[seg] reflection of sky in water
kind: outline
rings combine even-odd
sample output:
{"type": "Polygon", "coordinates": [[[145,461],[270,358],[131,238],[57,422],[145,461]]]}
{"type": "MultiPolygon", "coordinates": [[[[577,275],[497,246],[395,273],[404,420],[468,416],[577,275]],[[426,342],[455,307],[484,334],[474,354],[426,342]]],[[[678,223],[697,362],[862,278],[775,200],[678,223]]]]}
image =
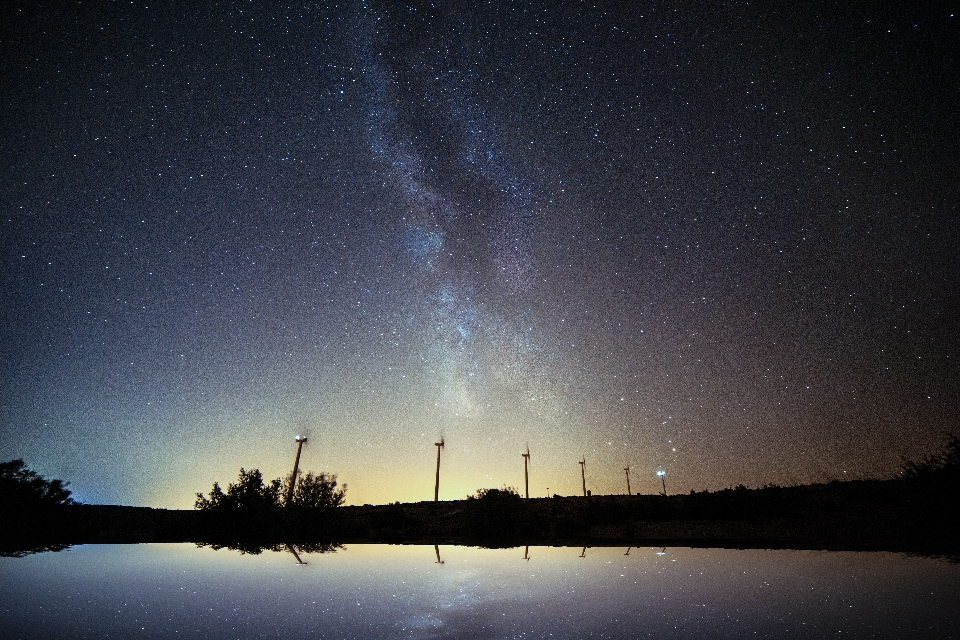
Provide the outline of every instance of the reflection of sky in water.
{"type": "Polygon", "coordinates": [[[590,548],[581,559],[579,548],[532,548],[525,562],[523,549],[489,550],[440,546],[441,564],[436,563],[433,547],[353,545],[336,554],[302,556],[309,564],[297,567],[291,554],[268,552],[260,556],[243,556],[228,550],[195,549],[192,545],[141,545],[137,546],[90,546],[18,559],[0,558],[0,634],[4,637],[244,638],[259,637],[377,638],[584,637],[821,637],[838,634],[862,637],[947,637],[960,631],[960,567],[937,561],[887,554],[691,549],[638,549],[590,548]]]}

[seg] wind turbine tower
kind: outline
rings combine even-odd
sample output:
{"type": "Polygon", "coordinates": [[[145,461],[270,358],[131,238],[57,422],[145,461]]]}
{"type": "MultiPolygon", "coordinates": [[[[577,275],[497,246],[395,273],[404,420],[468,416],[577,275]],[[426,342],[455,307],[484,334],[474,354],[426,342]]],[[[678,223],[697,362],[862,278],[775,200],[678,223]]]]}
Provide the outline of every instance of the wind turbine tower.
{"type": "Polygon", "coordinates": [[[435,443],[437,450],[436,477],[435,486],[435,502],[438,502],[439,490],[440,468],[440,461],[441,449],[444,448],[444,440],[442,437],[440,442],[435,443]]]}
{"type": "Polygon", "coordinates": [[[297,479],[298,469],[301,452],[303,444],[307,442],[308,438],[305,436],[298,436],[294,438],[298,445],[295,460],[285,504],[287,506],[291,506],[293,498],[294,490],[297,479]]]}
{"type": "Polygon", "coordinates": [[[528,465],[530,458],[529,444],[527,445],[527,449],[526,453],[521,454],[524,459],[525,479],[525,494],[527,499],[529,499],[529,486],[528,469],[528,465]]]}
{"type": "Polygon", "coordinates": [[[587,493],[585,482],[585,457],[584,455],[579,463],[581,467],[582,482],[583,492],[583,496],[586,497],[587,493]]]}
{"type": "Polygon", "coordinates": [[[629,474],[630,469],[629,466],[623,469],[626,473],[626,480],[627,484],[628,496],[633,494],[631,493],[630,480],[630,472],[629,474]]]}

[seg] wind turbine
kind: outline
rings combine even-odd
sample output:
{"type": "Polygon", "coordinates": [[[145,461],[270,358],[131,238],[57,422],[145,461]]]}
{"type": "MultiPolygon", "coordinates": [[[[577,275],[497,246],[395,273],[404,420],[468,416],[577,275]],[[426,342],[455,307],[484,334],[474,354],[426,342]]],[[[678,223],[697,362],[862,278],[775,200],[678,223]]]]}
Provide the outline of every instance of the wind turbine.
{"type": "Polygon", "coordinates": [[[586,497],[587,493],[585,482],[585,456],[581,456],[583,457],[579,463],[581,467],[582,480],[583,492],[583,496],[586,497]]]}
{"type": "Polygon", "coordinates": [[[288,506],[292,505],[294,490],[297,479],[298,469],[302,446],[307,442],[308,438],[304,436],[297,435],[294,440],[298,443],[295,461],[287,494],[285,505],[288,506]]]}
{"type": "Polygon", "coordinates": [[[623,469],[626,473],[626,480],[627,484],[628,496],[633,494],[631,493],[630,480],[630,472],[629,474],[630,469],[629,465],[623,469]]]}
{"type": "Polygon", "coordinates": [[[529,499],[529,488],[528,467],[530,456],[529,446],[527,443],[527,448],[526,453],[521,454],[524,459],[525,479],[525,494],[527,499],[529,499]]]}
{"type": "Polygon", "coordinates": [[[297,552],[296,548],[294,544],[287,544],[286,547],[293,555],[296,559],[296,565],[304,565],[309,564],[302,560],[297,552]]]}
{"type": "Polygon", "coordinates": [[[665,479],[666,471],[661,469],[656,472],[656,475],[660,477],[662,482],[663,490],[662,496],[666,496],[667,495],[665,485],[665,479]]]}
{"type": "Polygon", "coordinates": [[[444,438],[442,437],[440,442],[435,443],[437,450],[436,476],[435,489],[435,502],[438,502],[439,489],[440,469],[440,461],[441,449],[444,448],[444,438]]]}

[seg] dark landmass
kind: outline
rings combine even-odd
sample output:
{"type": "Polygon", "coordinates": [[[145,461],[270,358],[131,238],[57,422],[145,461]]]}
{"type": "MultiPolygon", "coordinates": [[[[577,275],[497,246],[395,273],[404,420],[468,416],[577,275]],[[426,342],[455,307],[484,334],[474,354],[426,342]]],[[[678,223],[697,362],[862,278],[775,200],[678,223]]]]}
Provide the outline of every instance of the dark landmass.
{"type": "Polygon", "coordinates": [[[185,542],[249,550],[271,548],[284,544],[313,545],[358,543],[447,544],[499,547],[526,545],[604,546],[608,545],[857,550],[882,550],[960,558],[960,527],[957,523],[958,491],[951,485],[910,479],[840,482],[792,487],[742,488],[669,496],[661,495],[560,497],[525,500],[507,493],[494,492],[491,499],[319,508],[287,508],[223,512],[174,510],[102,505],[73,505],[6,512],[0,540],[1,555],[23,555],[77,544],[108,543],[185,542]]]}

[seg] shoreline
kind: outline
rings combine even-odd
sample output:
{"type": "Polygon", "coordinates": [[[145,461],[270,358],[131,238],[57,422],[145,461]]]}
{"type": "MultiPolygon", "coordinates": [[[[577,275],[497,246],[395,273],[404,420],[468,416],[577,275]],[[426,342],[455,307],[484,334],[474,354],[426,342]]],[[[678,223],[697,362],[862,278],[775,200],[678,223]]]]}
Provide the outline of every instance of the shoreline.
{"type": "Polygon", "coordinates": [[[951,520],[958,503],[958,493],[950,487],[905,479],[874,481],[854,481],[792,487],[741,488],[670,496],[654,495],[483,499],[304,509],[291,508],[226,512],[156,509],[148,507],[101,505],[79,505],[4,513],[5,530],[0,534],[0,553],[7,555],[60,545],[165,542],[182,542],[251,548],[323,542],[343,544],[450,544],[476,546],[673,546],[888,551],[960,558],[960,527],[951,520]]]}

